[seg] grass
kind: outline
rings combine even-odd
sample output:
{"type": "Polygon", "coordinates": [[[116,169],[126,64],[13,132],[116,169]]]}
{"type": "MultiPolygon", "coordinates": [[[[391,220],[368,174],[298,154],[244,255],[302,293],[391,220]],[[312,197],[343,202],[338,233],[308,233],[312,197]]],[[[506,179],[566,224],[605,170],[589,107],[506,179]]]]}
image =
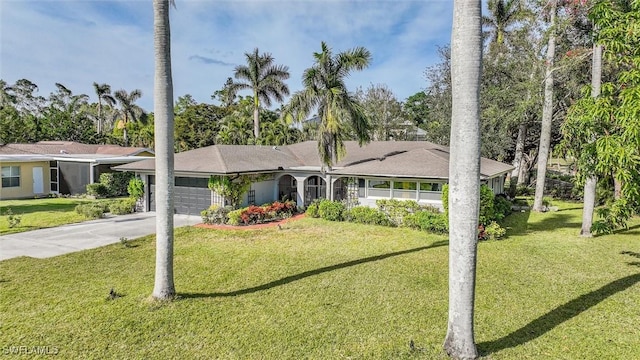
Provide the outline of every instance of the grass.
{"type": "Polygon", "coordinates": [[[42,199],[12,200],[6,200],[0,201],[0,235],[58,226],[66,224],[79,222],[88,220],[83,216],[74,211],[76,205],[89,202],[95,200],[71,198],[44,198],[42,199]],[[10,228],[6,213],[9,208],[13,214],[19,216],[21,220],[18,226],[10,228]]]}
{"type": "MultiPolygon", "coordinates": [[[[54,346],[62,358],[91,358],[296,359],[441,359],[447,319],[447,241],[445,236],[427,235],[418,231],[339,223],[307,218],[276,228],[243,231],[184,228],[176,230],[175,279],[180,299],[167,303],[148,300],[153,287],[154,247],[153,236],[133,240],[133,248],[119,244],[48,259],[18,258],[0,262],[0,346],[54,346]],[[112,287],[119,296],[108,297],[112,287]],[[416,350],[408,348],[413,339],[416,350]]],[[[575,204],[560,203],[561,211],[547,214],[519,213],[509,218],[506,240],[479,243],[475,333],[480,352],[488,359],[640,359],[640,242],[640,220],[636,219],[628,232],[588,239],[578,237],[580,213],[575,204]]]]}

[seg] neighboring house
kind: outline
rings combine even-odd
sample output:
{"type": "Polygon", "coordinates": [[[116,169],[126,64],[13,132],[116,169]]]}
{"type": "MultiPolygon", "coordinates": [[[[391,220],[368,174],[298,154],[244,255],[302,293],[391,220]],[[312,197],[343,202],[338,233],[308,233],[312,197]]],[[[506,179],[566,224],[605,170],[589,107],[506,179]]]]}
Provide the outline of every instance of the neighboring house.
{"type": "Polygon", "coordinates": [[[131,147],[123,147],[116,145],[90,145],[73,142],[55,141],[42,141],[31,144],[12,144],[0,145],[0,161],[1,173],[0,200],[26,198],[45,196],[49,194],[78,194],[85,193],[87,184],[97,182],[101,173],[106,172],[112,172],[111,167],[145,159],[153,156],[151,149],[131,147]]]}
{"type": "MultiPolygon", "coordinates": [[[[198,214],[212,204],[223,204],[225,200],[208,189],[208,180],[211,175],[223,175],[233,177],[248,175],[256,177],[250,190],[244,197],[243,204],[262,204],[278,200],[288,199],[296,201],[299,206],[306,206],[316,199],[344,200],[352,204],[374,206],[377,199],[409,199],[441,208],[442,186],[448,181],[449,161],[449,148],[424,141],[375,141],[361,147],[354,141],[346,142],[347,153],[344,159],[338,163],[329,171],[323,172],[317,149],[317,142],[308,141],[286,146],[231,145],[216,145],[175,154],[175,179],[174,200],[176,213],[198,214]]],[[[119,171],[135,171],[145,181],[145,211],[155,211],[155,160],[151,159],[115,167],[119,171]]],[[[510,165],[483,158],[481,162],[481,180],[490,186],[496,194],[502,193],[506,174],[514,168],[510,165]]]]}

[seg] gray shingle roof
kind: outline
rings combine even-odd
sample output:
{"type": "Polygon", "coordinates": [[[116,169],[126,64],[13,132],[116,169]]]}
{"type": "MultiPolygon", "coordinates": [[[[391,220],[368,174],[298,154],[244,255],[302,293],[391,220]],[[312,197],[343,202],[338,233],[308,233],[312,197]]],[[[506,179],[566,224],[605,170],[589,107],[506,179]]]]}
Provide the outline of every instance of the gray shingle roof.
{"type": "MultiPolygon", "coordinates": [[[[175,154],[175,172],[182,173],[224,174],[265,172],[281,170],[310,169],[320,169],[321,163],[317,151],[317,144],[314,140],[286,146],[216,145],[175,154]]],[[[386,141],[372,142],[360,147],[356,141],[345,142],[347,153],[345,158],[335,165],[331,173],[339,175],[352,175],[425,178],[448,178],[449,149],[447,147],[423,141],[386,141]]],[[[512,170],[513,166],[488,159],[481,158],[481,173],[483,177],[492,177],[512,170]]],[[[120,170],[141,171],[155,171],[155,159],[150,159],[116,167],[120,170]]]]}
{"type": "Polygon", "coordinates": [[[0,155],[48,155],[71,154],[94,154],[120,156],[131,156],[136,155],[142,152],[152,152],[150,149],[138,147],[124,147],[116,145],[95,145],[66,141],[40,141],[40,142],[28,144],[12,144],[0,145],[0,155]]]}

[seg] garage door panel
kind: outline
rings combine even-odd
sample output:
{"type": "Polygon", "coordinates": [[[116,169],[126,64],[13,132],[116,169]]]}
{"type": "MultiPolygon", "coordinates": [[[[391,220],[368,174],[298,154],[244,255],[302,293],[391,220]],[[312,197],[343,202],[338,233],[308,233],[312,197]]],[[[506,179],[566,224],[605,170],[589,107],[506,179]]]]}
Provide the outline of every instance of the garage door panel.
{"type": "MultiPolygon", "coordinates": [[[[201,211],[209,207],[210,203],[210,189],[199,187],[175,186],[174,191],[174,207],[177,214],[199,215],[201,211]]],[[[155,185],[150,185],[150,211],[156,211],[155,200],[155,185]]]]}

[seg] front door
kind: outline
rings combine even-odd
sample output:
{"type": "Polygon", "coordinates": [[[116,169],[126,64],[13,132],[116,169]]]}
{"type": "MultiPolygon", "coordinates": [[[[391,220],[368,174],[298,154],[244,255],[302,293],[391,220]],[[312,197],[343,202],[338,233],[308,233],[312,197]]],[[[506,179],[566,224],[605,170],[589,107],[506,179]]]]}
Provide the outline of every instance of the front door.
{"type": "Polygon", "coordinates": [[[42,167],[35,167],[32,169],[33,179],[33,193],[36,194],[44,194],[43,169],[42,167]]]}

